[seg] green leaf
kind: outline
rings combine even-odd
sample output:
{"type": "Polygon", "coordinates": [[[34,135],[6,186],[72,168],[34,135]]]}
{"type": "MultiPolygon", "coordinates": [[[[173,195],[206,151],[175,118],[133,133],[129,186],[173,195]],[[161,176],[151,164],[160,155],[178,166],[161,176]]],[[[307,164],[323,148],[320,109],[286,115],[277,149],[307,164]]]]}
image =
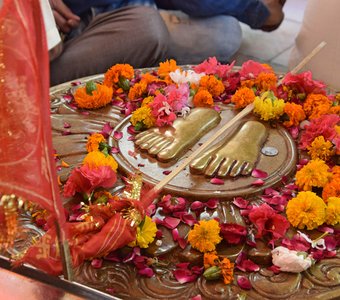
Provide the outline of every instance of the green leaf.
{"type": "Polygon", "coordinates": [[[86,83],[86,92],[87,94],[92,96],[93,91],[97,90],[97,86],[95,82],[94,81],[90,81],[86,83]]]}
{"type": "Polygon", "coordinates": [[[130,81],[124,77],[121,76],[119,79],[118,86],[124,90],[124,91],[128,91],[130,88],[130,81]]]}

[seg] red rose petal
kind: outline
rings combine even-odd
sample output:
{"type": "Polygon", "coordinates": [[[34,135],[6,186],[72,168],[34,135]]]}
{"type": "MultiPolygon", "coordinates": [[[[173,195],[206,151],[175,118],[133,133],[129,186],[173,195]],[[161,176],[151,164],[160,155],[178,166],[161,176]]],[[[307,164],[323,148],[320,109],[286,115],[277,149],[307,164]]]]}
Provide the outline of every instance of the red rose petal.
{"type": "Polygon", "coordinates": [[[194,211],[199,210],[205,207],[204,203],[203,203],[199,201],[195,201],[191,204],[190,208],[192,208],[190,209],[194,211]]]}
{"type": "Polygon", "coordinates": [[[251,174],[252,177],[257,178],[266,178],[268,177],[268,173],[259,169],[254,169],[251,174]]]}
{"type": "Polygon", "coordinates": [[[237,280],[237,284],[243,289],[249,290],[252,289],[252,286],[249,280],[246,276],[238,276],[237,280]]]}
{"type": "Polygon", "coordinates": [[[219,201],[218,199],[214,198],[213,199],[209,199],[206,203],[206,207],[208,207],[210,209],[216,209],[218,205],[219,201]]]}
{"type": "Polygon", "coordinates": [[[224,184],[224,180],[223,180],[219,178],[212,178],[210,181],[210,183],[218,185],[223,185],[224,184]]]}
{"type": "Polygon", "coordinates": [[[138,272],[139,275],[145,276],[149,278],[151,278],[154,274],[154,273],[153,269],[149,267],[144,267],[146,268],[139,269],[138,272]]]}
{"type": "Polygon", "coordinates": [[[123,137],[123,133],[118,131],[114,131],[113,137],[117,140],[119,140],[123,137]]]}
{"type": "Polygon", "coordinates": [[[170,229],[173,229],[177,227],[181,220],[180,219],[167,216],[167,217],[164,218],[162,223],[164,224],[162,225],[170,229]]]}
{"type": "Polygon", "coordinates": [[[169,170],[166,170],[164,171],[163,172],[164,175],[168,175],[173,171],[169,170]]]}
{"type": "Polygon", "coordinates": [[[248,207],[249,203],[249,201],[244,199],[245,198],[239,197],[235,197],[233,203],[234,204],[238,207],[242,209],[244,209],[248,207]]]}
{"type": "Polygon", "coordinates": [[[101,259],[93,259],[91,263],[91,266],[96,269],[98,269],[102,267],[102,264],[103,260],[101,259]]]}
{"type": "Polygon", "coordinates": [[[256,186],[261,186],[265,183],[262,179],[259,179],[255,180],[255,181],[250,184],[256,186]]]}
{"type": "Polygon", "coordinates": [[[137,133],[137,132],[134,127],[135,126],[130,125],[127,129],[127,131],[128,133],[133,135],[137,133]]]}

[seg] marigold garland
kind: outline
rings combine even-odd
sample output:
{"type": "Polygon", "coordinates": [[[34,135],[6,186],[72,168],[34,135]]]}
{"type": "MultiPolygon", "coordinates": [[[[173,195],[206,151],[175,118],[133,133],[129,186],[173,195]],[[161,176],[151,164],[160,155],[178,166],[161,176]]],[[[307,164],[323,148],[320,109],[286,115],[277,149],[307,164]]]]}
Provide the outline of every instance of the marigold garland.
{"type": "Polygon", "coordinates": [[[221,95],[224,91],[225,89],[223,83],[219,80],[213,75],[205,75],[200,79],[199,86],[199,90],[207,90],[213,97],[217,97],[221,95]]]}
{"type": "Polygon", "coordinates": [[[219,234],[220,232],[220,228],[219,223],[215,220],[211,220],[207,221],[202,219],[199,224],[195,224],[193,229],[190,230],[188,237],[188,241],[192,247],[202,252],[209,252],[215,250],[217,244],[221,242],[222,239],[219,234]]]}
{"type": "Polygon", "coordinates": [[[130,100],[135,100],[142,97],[146,92],[147,94],[147,83],[141,81],[141,82],[134,84],[129,90],[128,96],[130,100]]]}
{"type": "Polygon", "coordinates": [[[235,104],[235,108],[237,109],[246,107],[249,104],[253,102],[255,98],[255,94],[253,90],[247,87],[240,87],[231,98],[231,102],[235,104]]]}
{"type": "Polygon", "coordinates": [[[335,225],[339,223],[340,223],[340,197],[329,197],[328,200],[326,212],[326,223],[330,225],[335,225]]]}
{"type": "Polygon", "coordinates": [[[92,151],[87,154],[83,161],[83,164],[89,166],[89,168],[93,169],[102,166],[107,166],[111,167],[113,171],[116,171],[118,166],[117,162],[115,160],[112,156],[103,154],[102,152],[98,151],[92,151]]]}
{"type": "Polygon", "coordinates": [[[273,73],[261,72],[257,77],[254,82],[257,89],[258,90],[263,92],[266,91],[271,90],[275,90],[277,83],[277,76],[273,73]]]}
{"type": "Polygon", "coordinates": [[[333,144],[329,141],[325,141],[324,137],[323,136],[319,136],[314,139],[314,140],[311,145],[307,147],[308,151],[308,153],[311,157],[313,160],[320,159],[326,161],[327,161],[335,154],[335,150],[333,148],[333,144]]]}
{"type": "Polygon", "coordinates": [[[110,87],[114,86],[116,89],[120,80],[125,79],[131,80],[134,76],[134,70],[132,66],[128,64],[117,64],[113,66],[104,74],[104,80],[103,84],[109,87],[110,87]]]}
{"type": "Polygon", "coordinates": [[[94,133],[88,137],[87,146],[86,144],[87,152],[98,151],[100,143],[105,142],[106,142],[106,140],[103,135],[98,133],[94,133]]]}
{"type": "Polygon", "coordinates": [[[308,118],[311,119],[317,118],[324,114],[328,113],[332,105],[332,101],[326,96],[322,94],[309,94],[307,97],[303,107],[308,118]]]}
{"type": "Polygon", "coordinates": [[[330,181],[332,177],[332,173],[327,170],[330,170],[328,166],[323,160],[318,159],[312,160],[306,165],[296,173],[296,179],[295,184],[301,189],[305,191],[311,191],[313,187],[323,187],[330,181]]]}
{"type": "Polygon", "coordinates": [[[314,193],[309,191],[304,192],[299,192],[297,196],[289,201],[286,207],[286,213],[288,221],[295,227],[302,229],[306,228],[310,230],[314,229],[321,225],[325,222],[326,212],[326,205],[323,200],[314,193]]]}
{"type": "Polygon", "coordinates": [[[96,84],[96,90],[93,90],[91,94],[87,94],[86,87],[81,87],[77,89],[74,95],[74,99],[78,106],[78,107],[88,109],[95,109],[103,107],[110,103],[112,101],[113,89],[104,85],[98,84],[96,84]]]}
{"type": "Polygon", "coordinates": [[[193,99],[193,102],[195,107],[212,107],[214,104],[213,98],[211,94],[206,90],[199,90],[195,95],[193,99]]]}
{"type": "Polygon", "coordinates": [[[293,103],[289,103],[289,102],[285,104],[284,108],[284,112],[290,120],[283,122],[283,125],[286,127],[297,126],[301,123],[300,122],[306,119],[306,116],[304,111],[301,105],[293,103]]]}

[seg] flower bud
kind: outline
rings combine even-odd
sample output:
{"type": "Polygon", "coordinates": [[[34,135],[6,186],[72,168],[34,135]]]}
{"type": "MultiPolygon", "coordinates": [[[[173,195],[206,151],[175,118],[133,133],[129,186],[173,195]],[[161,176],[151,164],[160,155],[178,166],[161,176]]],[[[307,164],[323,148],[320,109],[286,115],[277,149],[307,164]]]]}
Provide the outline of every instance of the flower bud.
{"type": "Polygon", "coordinates": [[[216,266],[211,266],[213,267],[210,267],[204,271],[203,276],[208,280],[214,280],[219,279],[221,275],[221,271],[220,267],[216,266]]]}

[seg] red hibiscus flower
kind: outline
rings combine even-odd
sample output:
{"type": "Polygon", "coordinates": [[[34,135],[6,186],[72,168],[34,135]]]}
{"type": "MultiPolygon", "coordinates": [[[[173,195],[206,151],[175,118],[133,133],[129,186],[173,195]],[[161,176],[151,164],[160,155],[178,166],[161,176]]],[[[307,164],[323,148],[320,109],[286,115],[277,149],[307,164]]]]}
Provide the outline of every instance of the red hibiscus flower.
{"type": "Polygon", "coordinates": [[[286,218],[281,215],[277,214],[270,206],[266,204],[262,204],[262,205],[258,207],[254,207],[249,214],[249,220],[256,226],[257,230],[256,238],[259,238],[268,233],[272,234],[273,239],[277,239],[283,237],[290,225],[286,218]]]}

